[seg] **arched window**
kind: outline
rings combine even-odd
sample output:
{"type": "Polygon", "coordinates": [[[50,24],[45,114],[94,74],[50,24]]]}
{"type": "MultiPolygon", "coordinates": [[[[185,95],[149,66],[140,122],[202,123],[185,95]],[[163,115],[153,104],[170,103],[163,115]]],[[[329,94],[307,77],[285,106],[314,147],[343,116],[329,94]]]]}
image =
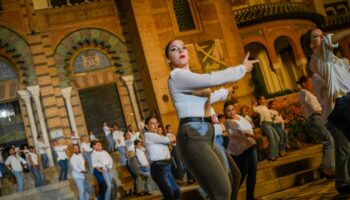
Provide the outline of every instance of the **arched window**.
{"type": "Polygon", "coordinates": [[[93,49],[88,49],[90,50],[85,50],[80,53],[79,54],[74,61],[74,65],[73,63],[74,69],[74,73],[81,73],[86,72],[93,71],[110,67],[112,66],[110,59],[103,52],[93,49]]]}
{"type": "Polygon", "coordinates": [[[194,19],[193,15],[193,11],[191,7],[191,0],[174,0],[173,3],[173,7],[175,14],[177,22],[179,29],[180,32],[182,32],[196,29],[195,19],[194,19]]]}
{"type": "Polygon", "coordinates": [[[17,75],[13,65],[6,59],[2,57],[0,57],[0,81],[8,80],[17,78],[17,75]]]}

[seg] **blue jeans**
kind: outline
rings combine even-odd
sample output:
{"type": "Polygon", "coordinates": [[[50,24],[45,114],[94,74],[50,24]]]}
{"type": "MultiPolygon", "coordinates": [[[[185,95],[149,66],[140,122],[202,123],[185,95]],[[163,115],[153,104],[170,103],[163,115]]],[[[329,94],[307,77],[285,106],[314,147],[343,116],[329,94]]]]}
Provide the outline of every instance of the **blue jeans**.
{"type": "Polygon", "coordinates": [[[112,134],[111,133],[106,136],[106,137],[108,144],[108,152],[110,152],[114,151],[115,146],[115,142],[114,142],[112,134]]]}
{"type": "Polygon", "coordinates": [[[230,170],[229,164],[226,156],[225,149],[223,145],[224,141],[224,139],[222,135],[216,135],[215,137],[215,141],[214,139],[217,149],[219,150],[223,157],[225,161],[224,165],[225,165],[227,171],[229,172],[230,170]]]}
{"type": "Polygon", "coordinates": [[[127,161],[126,154],[126,147],[124,146],[120,146],[118,147],[117,148],[117,149],[120,155],[120,164],[123,166],[125,166],[127,161]]]}
{"type": "Polygon", "coordinates": [[[183,164],[183,163],[179,157],[176,150],[177,146],[173,146],[173,148],[171,152],[172,161],[171,166],[171,170],[175,178],[180,179],[182,179],[184,176],[186,170],[183,164]]]}
{"type": "Polygon", "coordinates": [[[105,199],[106,187],[107,189],[106,183],[105,183],[103,174],[96,169],[95,168],[93,173],[98,183],[99,190],[98,191],[98,200],[103,200],[105,199]]]}
{"type": "Polygon", "coordinates": [[[30,165],[30,170],[34,177],[35,183],[35,187],[39,187],[44,185],[44,178],[43,174],[38,165],[30,165]]]}
{"type": "Polygon", "coordinates": [[[43,169],[46,169],[48,164],[48,158],[47,154],[40,154],[41,156],[42,161],[43,169]]]}
{"type": "Polygon", "coordinates": [[[0,171],[3,177],[5,177],[5,167],[6,167],[4,163],[0,163],[0,171]]]}
{"type": "Polygon", "coordinates": [[[339,129],[330,123],[329,124],[328,122],[327,127],[332,134],[334,139],[335,145],[335,167],[336,171],[335,184],[336,188],[338,188],[350,185],[350,142],[342,131],[343,130],[339,129]]]}
{"type": "Polygon", "coordinates": [[[89,173],[92,174],[93,174],[93,170],[92,161],[91,157],[92,151],[90,152],[84,152],[83,155],[84,159],[87,161],[88,165],[89,173]]]}
{"type": "Polygon", "coordinates": [[[236,163],[241,173],[241,179],[240,184],[242,184],[247,176],[246,187],[246,199],[249,200],[253,200],[254,198],[254,190],[256,182],[256,177],[258,160],[257,155],[256,149],[256,145],[254,145],[239,155],[237,156],[232,156],[232,157],[236,163]]]}
{"type": "Polygon", "coordinates": [[[330,170],[335,170],[334,140],[331,134],[328,130],[326,126],[322,123],[321,118],[319,115],[313,115],[308,118],[308,119],[312,133],[319,136],[323,145],[323,151],[322,162],[320,167],[321,169],[330,170]]]}
{"type": "Polygon", "coordinates": [[[79,192],[79,200],[89,200],[89,183],[88,183],[86,178],[73,178],[73,180],[74,180],[79,192]]]}
{"type": "Polygon", "coordinates": [[[276,130],[272,127],[272,123],[270,122],[262,122],[261,125],[262,132],[267,136],[269,143],[269,147],[268,158],[271,159],[275,159],[278,155],[278,146],[280,139],[276,130]]]}
{"type": "Polygon", "coordinates": [[[105,196],[105,198],[103,199],[108,200],[110,199],[113,186],[112,179],[113,181],[113,177],[110,171],[103,173],[103,177],[106,185],[107,186],[105,196]]]}
{"type": "Polygon", "coordinates": [[[59,177],[59,181],[62,181],[67,180],[68,166],[68,160],[66,159],[62,160],[59,160],[58,163],[61,169],[60,172],[59,177]]]}
{"type": "Polygon", "coordinates": [[[150,167],[140,166],[140,173],[144,176],[141,178],[143,182],[143,192],[148,192],[151,190],[149,190],[151,182],[150,182],[151,180],[150,167]]]}
{"type": "Polygon", "coordinates": [[[12,171],[12,173],[15,177],[17,182],[17,190],[15,191],[19,192],[23,191],[24,180],[23,176],[23,172],[16,171],[12,171]]]}
{"type": "Polygon", "coordinates": [[[131,157],[127,160],[127,164],[126,167],[131,176],[132,176],[134,184],[134,192],[138,193],[139,191],[139,175],[138,177],[139,171],[139,166],[137,160],[135,156],[131,157]]]}
{"type": "Polygon", "coordinates": [[[273,123],[272,125],[273,127],[277,132],[280,139],[279,140],[278,147],[279,145],[279,151],[280,153],[285,152],[285,145],[287,141],[288,136],[287,135],[285,131],[284,131],[282,127],[282,123],[277,123],[279,124],[273,123]]]}
{"type": "Polygon", "coordinates": [[[176,200],[180,199],[180,190],[172,174],[171,173],[171,165],[170,161],[156,161],[151,163],[151,176],[158,186],[165,200],[176,200]]]}

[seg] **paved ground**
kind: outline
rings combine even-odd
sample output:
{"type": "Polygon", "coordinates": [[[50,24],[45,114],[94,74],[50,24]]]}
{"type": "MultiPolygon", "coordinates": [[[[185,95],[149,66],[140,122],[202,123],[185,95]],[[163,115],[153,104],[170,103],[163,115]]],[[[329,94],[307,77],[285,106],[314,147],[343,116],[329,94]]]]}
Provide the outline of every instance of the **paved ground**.
{"type": "Polygon", "coordinates": [[[295,199],[296,200],[344,200],[348,199],[350,200],[350,195],[339,195],[336,190],[334,186],[334,180],[321,179],[301,186],[296,187],[286,190],[268,195],[261,198],[263,200],[280,200],[284,199],[289,200],[295,199]]]}

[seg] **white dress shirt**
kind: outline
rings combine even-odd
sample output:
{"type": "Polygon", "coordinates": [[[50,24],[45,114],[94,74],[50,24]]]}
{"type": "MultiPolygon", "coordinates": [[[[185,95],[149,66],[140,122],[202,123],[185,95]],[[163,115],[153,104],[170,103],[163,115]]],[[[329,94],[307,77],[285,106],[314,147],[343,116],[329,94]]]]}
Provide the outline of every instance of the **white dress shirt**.
{"type": "MultiPolygon", "coordinates": [[[[172,96],[175,107],[179,118],[192,117],[205,117],[205,107],[208,97],[196,96],[188,93],[195,91],[195,90],[207,88],[233,82],[239,80],[245,75],[246,71],[244,65],[240,65],[237,67],[230,67],[220,71],[214,72],[210,74],[200,74],[194,73],[188,70],[176,68],[171,71],[168,83],[169,90],[172,96]]],[[[217,96],[221,98],[220,91],[216,95],[214,92],[210,98],[211,102],[216,100],[217,96]]]]}
{"type": "Polygon", "coordinates": [[[84,152],[90,152],[94,150],[92,149],[90,143],[88,143],[82,142],[81,145],[81,151],[84,152]]]}
{"type": "Polygon", "coordinates": [[[254,112],[258,113],[260,117],[260,123],[263,122],[272,122],[272,120],[269,109],[264,105],[257,105],[259,106],[254,106],[253,108],[254,112]]]}
{"type": "Polygon", "coordinates": [[[29,162],[30,165],[38,165],[38,157],[36,153],[29,152],[28,155],[28,161],[30,157],[30,159],[31,159],[33,164],[32,164],[29,162]]]}
{"type": "Polygon", "coordinates": [[[41,141],[37,141],[37,145],[39,150],[39,154],[46,154],[47,152],[48,147],[45,143],[41,141]]]}
{"type": "Polygon", "coordinates": [[[27,164],[27,163],[22,157],[15,155],[11,155],[6,159],[5,164],[5,165],[9,165],[11,167],[12,171],[20,172],[24,171],[23,170],[21,163],[23,164],[27,164]]]}
{"type": "Polygon", "coordinates": [[[101,151],[96,151],[94,150],[91,156],[92,158],[92,165],[94,168],[98,167],[103,169],[104,170],[108,170],[108,168],[112,168],[113,166],[113,160],[109,153],[103,150],[101,151]]]}
{"type": "Polygon", "coordinates": [[[170,157],[170,152],[168,146],[169,142],[170,144],[170,140],[167,136],[163,136],[156,133],[149,132],[145,132],[145,146],[149,154],[150,160],[153,161],[168,160],[172,157],[170,157]]]}
{"type": "Polygon", "coordinates": [[[57,161],[63,160],[67,159],[66,148],[67,150],[67,145],[62,145],[64,146],[54,146],[54,150],[56,151],[57,157],[57,161]]]}
{"type": "Polygon", "coordinates": [[[106,136],[108,136],[111,132],[110,128],[107,126],[103,126],[103,130],[106,136]]]}
{"type": "Polygon", "coordinates": [[[314,93],[315,91],[315,95],[322,108],[321,119],[321,120],[325,125],[327,123],[328,119],[327,119],[329,114],[332,110],[334,106],[334,103],[331,97],[328,96],[327,93],[324,82],[320,76],[316,74],[314,74],[312,78],[314,93]]]}
{"type": "Polygon", "coordinates": [[[80,154],[76,154],[74,153],[70,159],[70,163],[72,168],[72,177],[75,179],[85,179],[85,177],[84,173],[81,172],[86,171],[85,165],[85,161],[82,155],[80,154]]]}
{"type": "Polygon", "coordinates": [[[92,142],[93,141],[97,141],[97,139],[95,135],[94,134],[90,134],[90,141],[92,142]]]}
{"type": "Polygon", "coordinates": [[[120,131],[113,131],[112,135],[113,137],[114,142],[115,140],[115,147],[121,147],[125,146],[125,143],[124,132],[120,131]]]}
{"type": "Polygon", "coordinates": [[[242,153],[246,150],[248,149],[256,143],[254,139],[250,137],[247,137],[243,134],[249,134],[253,135],[253,129],[249,121],[247,121],[244,117],[237,115],[235,116],[239,118],[239,120],[233,119],[226,119],[225,122],[225,126],[229,136],[229,142],[226,151],[230,154],[236,156],[240,155],[242,153]],[[235,122],[236,126],[232,124],[235,122]]]}
{"type": "Polygon", "coordinates": [[[136,157],[140,165],[145,167],[149,166],[149,162],[146,155],[146,149],[143,147],[139,148],[136,148],[136,157]]]}
{"type": "Polygon", "coordinates": [[[299,101],[306,117],[308,118],[315,113],[320,114],[322,113],[322,108],[319,102],[316,97],[312,93],[307,90],[303,89],[299,94],[299,101]]]}
{"type": "Polygon", "coordinates": [[[134,141],[138,139],[139,139],[140,132],[138,132],[134,134],[133,133],[130,139],[126,140],[125,139],[125,143],[127,150],[127,151],[131,152],[130,151],[135,153],[135,148],[134,141]]]}
{"type": "Polygon", "coordinates": [[[349,65],[341,59],[337,58],[333,53],[333,48],[337,47],[337,44],[332,44],[331,38],[333,34],[327,34],[324,38],[321,45],[313,54],[310,61],[310,69],[315,73],[319,75],[323,82],[327,100],[325,104],[322,104],[324,112],[326,112],[327,118],[333,108],[333,104],[335,99],[339,97],[343,96],[350,91],[350,78],[349,65]]]}

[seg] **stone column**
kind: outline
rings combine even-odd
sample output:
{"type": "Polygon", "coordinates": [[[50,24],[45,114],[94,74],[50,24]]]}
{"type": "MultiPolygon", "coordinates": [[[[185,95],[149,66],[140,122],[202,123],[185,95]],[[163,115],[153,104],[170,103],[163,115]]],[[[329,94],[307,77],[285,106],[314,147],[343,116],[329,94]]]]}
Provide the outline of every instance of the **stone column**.
{"type": "Polygon", "coordinates": [[[124,82],[127,87],[128,92],[130,96],[130,101],[131,99],[132,106],[134,113],[135,118],[138,126],[141,120],[140,114],[136,97],[133,85],[134,79],[135,78],[131,75],[125,75],[127,76],[122,76],[121,78],[124,82]]]}
{"type": "Polygon", "coordinates": [[[31,102],[31,94],[26,90],[19,90],[18,93],[23,101],[24,101],[28,117],[30,125],[30,128],[33,139],[33,145],[38,153],[37,142],[37,130],[34,119],[32,107],[31,102]]]}
{"type": "Polygon", "coordinates": [[[39,120],[40,128],[44,142],[49,148],[47,152],[47,153],[49,160],[49,166],[53,167],[54,165],[54,163],[50,144],[48,135],[45,121],[44,116],[42,109],[40,98],[40,89],[38,85],[34,85],[36,86],[29,86],[26,88],[31,94],[34,100],[36,107],[39,120]]]}
{"type": "Polygon", "coordinates": [[[71,93],[72,87],[65,87],[67,88],[63,88],[61,91],[66,104],[66,108],[68,113],[68,117],[70,122],[71,130],[74,131],[76,135],[74,136],[78,136],[78,134],[76,124],[72,107],[70,99],[71,97],[71,93]]]}

